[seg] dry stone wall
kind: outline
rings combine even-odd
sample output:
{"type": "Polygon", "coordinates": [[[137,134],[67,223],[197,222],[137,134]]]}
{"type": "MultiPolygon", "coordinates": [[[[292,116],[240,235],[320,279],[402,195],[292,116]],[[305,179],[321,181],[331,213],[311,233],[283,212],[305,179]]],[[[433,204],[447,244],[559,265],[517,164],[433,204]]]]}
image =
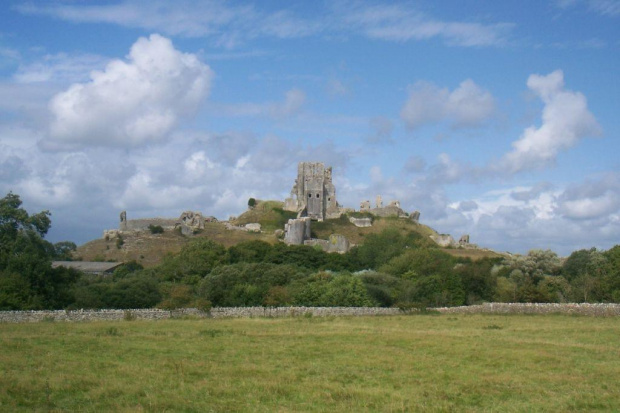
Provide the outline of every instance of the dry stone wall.
{"type": "Polygon", "coordinates": [[[365,307],[215,307],[208,313],[193,309],[181,309],[171,311],[156,309],[108,310],[85,310],[67,311],[63,310],[47,311],[0,311],[0,323],[21,323],[50,321],[67,322],[94,321],[148,320],[159,320],[189,316],[208,318],[240,318],[263,317],[286,317],[303,316],[307,314],[318,317],[331,316],[368,316],[395,315],[401,312],[395,308],[365,307]]]}
{"type": "MultiPolygon", "coordinates": [[[[85,310],[67,311],[63,310],[49,311],[0,311],[0,323],[20,323],[54,321],[63,322],[110,321],[135,320],[159,320],[189,316],[205,318],[241,318],[264,317],[290,317],[311,315],[316,317],[335,316],[386,316],[404,314],[397,308],[367,307],[215,307],[208,313],[189,308],[170,311],[157,309],[107,310],[85,310]]],[[[520,303],[488,303],[480,305],[439,308],[434,309],[445,314],[565,314],[591,316],[620,316],[620,304],[556,304],[546,303],[542,304],[520,303]]]]}
{"type": "Polygon", "coordinates": [[[570,314],[592,316],[620,316],[620,304],[600,303],[588,304],[590,303],[486,303],[485,304],[468,306],[437,308],[436,310],[442,313],[448,314],[452,314],[456,313],[461,314],[570,314]]]}

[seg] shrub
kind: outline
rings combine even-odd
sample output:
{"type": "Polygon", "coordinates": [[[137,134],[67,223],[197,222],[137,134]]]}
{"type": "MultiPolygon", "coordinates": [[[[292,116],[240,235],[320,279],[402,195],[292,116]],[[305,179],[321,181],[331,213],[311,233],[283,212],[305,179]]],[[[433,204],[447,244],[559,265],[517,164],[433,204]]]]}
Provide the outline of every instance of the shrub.
{"type": "Polygon", "coordinates": [[[209,313],[212,307],[212,302],[203,298],[199,298],[194,301],[193,307],[200,311],[207,313],[209,313]]]}
{"type": "Polygon", "coordinates": [[[193,294],[190,286],[181,284],[182,285],[173,285],[169,287],[167,293],[167,297],[162,302],[158,304],[158,308],[169,310],[172,310],[180,308],[185,308],[189,307],[191,302],[193,298],[193,294]]]}
{"type": "Polygon", "coordinates": [[[164,231],[163,227],[159,225],[154,225],[150,224],[148,227],[149,231],[150,229],[151,234],[162,234],[164,231]]]}

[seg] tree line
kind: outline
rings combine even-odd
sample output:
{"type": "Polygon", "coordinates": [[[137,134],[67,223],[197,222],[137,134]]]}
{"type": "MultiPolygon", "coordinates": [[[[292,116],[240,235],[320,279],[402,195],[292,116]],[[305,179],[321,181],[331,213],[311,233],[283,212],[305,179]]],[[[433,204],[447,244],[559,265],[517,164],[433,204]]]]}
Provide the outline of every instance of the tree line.
{"type": "Polygon", "coordinates": [[[228,248],[203,237],[189,242],[178,254],[166,256],[158,267],[144,269],[139,263],[131,262],[117,268],[111,276],[85,275],[71,269],[50,267],[53,260],[68,259],[76,244],[68,242],[53,244],[43,239],[51,224],[49,211],[30,215],[22,208],[19,196],[10,193],[0,201],[0,310],[42,309],[161,308],[197,307],[207,309],[211,306],[398,306],[404,308],[415,306],[452,306],[476,304],[484,302],[620,302],[620,244],[604,252],[593,249],[576,251],[563,260],[550,250],[532,250],[528,254],[477,260],[453,257],[416,232],[403,233],[395,229],[386,229],[382,233],[368,235],[364,243],[345,254],[329,254],[315,247],[267,243],[263,241],[247,241],[228,248]]]}

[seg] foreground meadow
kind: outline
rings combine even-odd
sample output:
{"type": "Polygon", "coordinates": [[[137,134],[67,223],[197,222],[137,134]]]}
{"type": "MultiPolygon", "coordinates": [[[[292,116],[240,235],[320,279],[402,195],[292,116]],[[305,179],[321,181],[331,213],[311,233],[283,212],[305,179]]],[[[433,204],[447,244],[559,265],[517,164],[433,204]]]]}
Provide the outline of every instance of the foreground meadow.
{"type": "Polygon", "coordinates": [[[277,411],[616,411],[620,410],[620,321],[615,318],[593,318],[564,316],[418,315],[393,317],[253,319],[137,321],[77,323],[0,324],[0,411],[277,411]]]}

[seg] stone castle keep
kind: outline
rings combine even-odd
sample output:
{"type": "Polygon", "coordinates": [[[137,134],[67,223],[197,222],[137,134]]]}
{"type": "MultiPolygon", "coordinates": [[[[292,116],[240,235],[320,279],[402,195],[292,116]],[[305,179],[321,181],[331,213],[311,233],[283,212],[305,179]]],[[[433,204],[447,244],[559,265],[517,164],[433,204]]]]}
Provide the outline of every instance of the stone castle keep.
{"type": "Polygon", "coordinates": [[[322,221],[325,219],[338,218],[341,214],[336,198],[336,191],[332,181],[332,167],[326,168],[324,164],[320,162],[300,162],[298,165],[298,174],[291,192],[291,197],[285,200],[284,210],[298,212],[300,217],[308,217],[314,220],[322,221]]]}

